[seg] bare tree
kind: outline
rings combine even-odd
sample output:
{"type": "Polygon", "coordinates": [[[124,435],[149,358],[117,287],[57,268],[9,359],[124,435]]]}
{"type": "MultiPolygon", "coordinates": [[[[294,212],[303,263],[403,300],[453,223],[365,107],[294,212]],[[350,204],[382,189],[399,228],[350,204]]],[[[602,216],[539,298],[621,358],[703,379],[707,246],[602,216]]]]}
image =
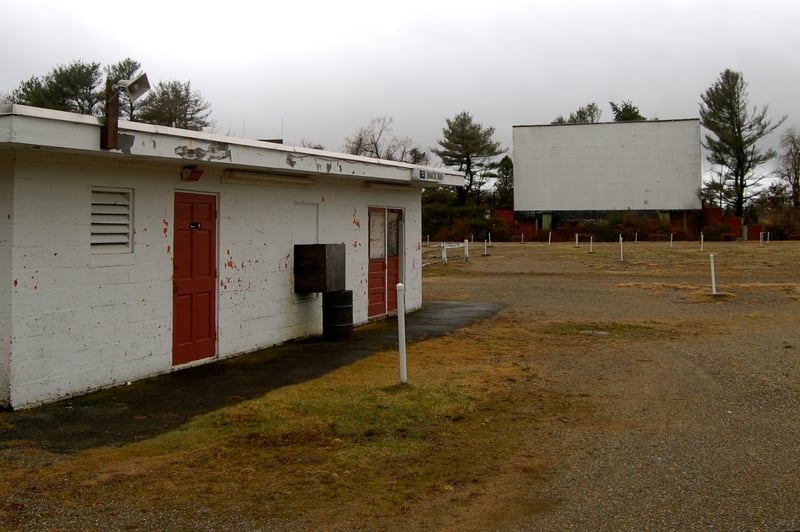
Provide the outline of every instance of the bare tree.
{"type": "Polygon", "coordinates": [[[428,164],[428,157],[426,153],[413,145],[412,138],[391,136],[393,119],[385,116],[372,119],[367,126],[361,128],[352,136],[345,139],[344,152],[354,155],[359,155],[393,161],[408,162],[414,164],[428,164]]]}
{"type": "Polygon", "coordinates": [[[793,208],[800,209],[800,134],[795,127],[791,127],[782,135],[780,144],[783,151],[781,153],[779,157],[779,163],[777,171],[779,177],[788,187],[790,199],[793,208]]]}

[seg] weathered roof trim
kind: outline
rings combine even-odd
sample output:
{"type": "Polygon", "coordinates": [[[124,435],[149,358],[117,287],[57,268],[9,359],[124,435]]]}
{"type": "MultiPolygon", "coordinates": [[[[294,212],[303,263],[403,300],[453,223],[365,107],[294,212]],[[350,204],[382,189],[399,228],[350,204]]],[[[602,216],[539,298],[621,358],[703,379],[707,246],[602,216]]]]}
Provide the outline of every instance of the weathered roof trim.
{"type": "Polygon", "coordinates": [[[449,169],[428,167],[307,148],[127,121],[119,121],[119,150],[101,150],[99,141],[102,118],[14,104],[0,105],[0,144],[94,153],[99,156],[125,156],[208,166],[224,167],[225,169],[307,176],[326,176],[424,184],[433,182],[439,185],[463,186],[463,174],[449,169]]]}

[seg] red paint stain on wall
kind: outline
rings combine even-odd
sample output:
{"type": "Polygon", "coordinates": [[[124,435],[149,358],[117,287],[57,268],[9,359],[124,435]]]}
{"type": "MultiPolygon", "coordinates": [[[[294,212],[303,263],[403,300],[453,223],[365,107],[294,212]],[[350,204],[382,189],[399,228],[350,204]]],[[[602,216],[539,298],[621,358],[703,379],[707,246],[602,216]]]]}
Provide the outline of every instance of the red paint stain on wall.
{"type": "Polygon", "coordinates": [[[169,223],[167,219],[165,217],[162,221],[163,227],[163,234],[166,239],[168,235],[168,229],[169,223]]]}
{"type": "Polygon", "coordinates": [[[358,219],[357,214],[357,209],[354,209],[353,214],[353,225],[359,229],[361,228],[360,220],[358,219]]]}
{"type": "Polygon", "coordinates": [[[18,279],[14,279],[13,282],[13,287],[15,287],[15,289],[18,285],[18,279]]]}

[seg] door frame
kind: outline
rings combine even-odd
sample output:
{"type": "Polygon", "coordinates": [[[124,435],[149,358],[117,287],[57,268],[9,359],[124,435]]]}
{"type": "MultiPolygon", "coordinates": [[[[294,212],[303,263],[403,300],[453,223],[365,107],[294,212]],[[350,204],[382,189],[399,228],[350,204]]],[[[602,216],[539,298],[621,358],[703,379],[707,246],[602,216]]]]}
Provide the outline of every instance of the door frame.
{"type": "MultiPolygon", "coordinates": [[[[404,260],[405,254],[405,209],[383,205],[370,205],[367,213],[382,212],[384,224],[383,229],[384,238],[383,243],[383,284],[384,290],[383,297],[384,307],[381,313],[370,314],[369,310],[371,306],[370,297],[369,275],[368,273],[367,308],[368,320],[380,319],[397,313],[396,286],[389,286],[389,255],[388,251],[389,219],[389,212],[398,212],[397,249],[397,282],[404,282],[405,276],[404,260]],[[394,305],[389,304],[393,299],[394,305]]],[[[371,235],[367,235],[369,244],[367,250],[368,266],[374,259],[370,259],[370,247],[372,243],[371,235]]],[[[368,231],[372,230],[372,222],[368,219],[368,231]]]]}
{"type": "Polygon", "coordinates": [[[220,246],[219,239],[220,228],[219,223],[219,209],[220,199],[217,193],[192,190],[181,190],[175,189],[172,196],[173,208],[172,220],[173,224],[171,269],[170,276],[175,287],[174,268],[174,260],[177,252],[176,227],[177,214],[174,209],[180,195],[209,197],[214,199],[214,226],[213,237],[214,241],[211,251],[213,255],[211,262],[213,269],[213,284],[211,292],[214,298],[212,314],[209,318],[213,326],[213,353],[207,356],[198,357],[184,362],[176,362],[175,355],[175,302],[176,288],[173,289],[172,305],[172,350],[171,363],[173,367],[184,366],[190,364],[198,364],[217,358],[219,354],[219,302],[220,298],[218,281],[219,277],[220,246]]]}

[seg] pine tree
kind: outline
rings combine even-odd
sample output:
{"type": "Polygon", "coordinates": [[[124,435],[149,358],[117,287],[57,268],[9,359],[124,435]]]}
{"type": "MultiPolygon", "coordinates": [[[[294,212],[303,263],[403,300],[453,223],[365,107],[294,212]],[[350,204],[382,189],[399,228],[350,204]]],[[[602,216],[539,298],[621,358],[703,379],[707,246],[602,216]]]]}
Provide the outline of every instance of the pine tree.
{"type": "Polygon", "coordinates": [[[456,168],[465,173],[465,186],[458,190],[459,204],[464,205],[470,196],[474,196],[478,205],[480,202],[481,190],[484,180],[483,172],[491,166],[492,159],[505,152],[500,146],[499,142],[492,140],[495,131],[494,127],[484,127],[479,123],[475,122],[471,114],[465,111],[446,121],[446,127],[442,129],[443,139],[436,141],[441,148],[431,148],[432,152],[440,157],[444,165],[456,168]]]}
{"type": "Polygon", "coordinates": [[[757,167],[777,156],[774,149],[761,150],[756,146],[757,142],[781,125],[786,117],[781,118],[775,125],[767,116],[768,106],[749,110],[747,85],[741,73],[727,69],[719,75],[719,79],[701,95],[700,115],[701,125],[711,133],[706,135],[703,145],[708,151],[707,160],[713,165],[719,165],[729,178],[725,183],[728,187],[735,216],[743,216],[745,204],[757,194],[750,192],[765,176],[756,174],[757,167]]]}

